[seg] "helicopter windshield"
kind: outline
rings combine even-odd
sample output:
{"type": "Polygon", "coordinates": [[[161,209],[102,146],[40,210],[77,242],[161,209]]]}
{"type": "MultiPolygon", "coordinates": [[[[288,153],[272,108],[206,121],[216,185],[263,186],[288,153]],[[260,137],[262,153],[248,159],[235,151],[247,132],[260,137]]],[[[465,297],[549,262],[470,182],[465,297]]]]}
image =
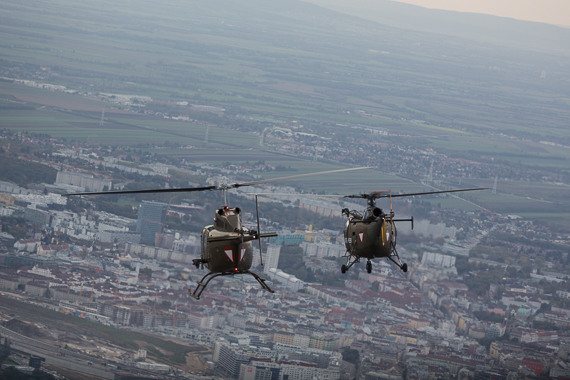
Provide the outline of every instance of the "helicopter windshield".
{"type": "Polygon", "coordinates": [[[378,208],[367,208],[365,211],[364,215],[364,219],[375,219],[383,215],[383,213],[382,209],[378,208]]]}
{"type": "Polygon", "coordinates": [[[226,206],[226,207],[219,209],[216,215],[215,219],[214,224],[216,228],[228,231],[238,231],[241,225],[239,214],[239,209],[231,209],[226,206]]]}

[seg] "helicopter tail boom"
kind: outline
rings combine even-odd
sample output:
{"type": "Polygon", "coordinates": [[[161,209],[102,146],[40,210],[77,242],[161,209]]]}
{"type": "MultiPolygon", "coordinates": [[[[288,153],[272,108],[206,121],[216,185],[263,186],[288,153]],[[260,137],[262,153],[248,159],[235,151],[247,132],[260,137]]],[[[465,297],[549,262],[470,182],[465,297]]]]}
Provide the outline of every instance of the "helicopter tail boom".
{"type": "Polygon", "coordinates": [[[276,233],[261,233],[263,234],[258,234],[257,238],[261,238],[274,237],[279,235],[276,233]]]}
{"type": "Polygon", "coordinates": [[[243,242],[246,242],[263,238],[278,236],[278,233],[266,233],[258,234],[254,231],[241,234],[237,234],[233,236],[220,236],[208,237],[207,240],[209,242],[215,242],[228,241],[239,240],[243,242]]]}
{"type": "Polygon", "coordinates": [[[407,221],[411,222],[411,228],[413,231],[414,225],[414,219],[412,216],[411,218],[405,219],[391,219],[395,222],[409,222],[407,221]]]}

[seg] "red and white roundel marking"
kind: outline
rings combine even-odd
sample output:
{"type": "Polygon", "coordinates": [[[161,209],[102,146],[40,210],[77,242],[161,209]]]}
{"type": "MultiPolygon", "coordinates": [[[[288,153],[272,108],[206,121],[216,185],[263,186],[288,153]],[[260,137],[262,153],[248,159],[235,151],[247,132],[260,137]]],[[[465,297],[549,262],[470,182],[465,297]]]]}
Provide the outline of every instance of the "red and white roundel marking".
{"type": "Polygon", "coordinates": [[[234,262],[233,256],[233,252],[231,248],[229,247],[225,247],[224,252],[225,253],[227,258],[232,262],[234,262]]]}
{"type": "Polygon", "coordinates": [[[239,257],[234,257],[234,253],[231,247],[227,246],[226,248],[225,246],[224,252],[226,256],[230,261],[235,263],[237,258],[237,262],[241,262],[246,252],[246,247],[244,246],[240,248],[240,250],[239,257]]]}

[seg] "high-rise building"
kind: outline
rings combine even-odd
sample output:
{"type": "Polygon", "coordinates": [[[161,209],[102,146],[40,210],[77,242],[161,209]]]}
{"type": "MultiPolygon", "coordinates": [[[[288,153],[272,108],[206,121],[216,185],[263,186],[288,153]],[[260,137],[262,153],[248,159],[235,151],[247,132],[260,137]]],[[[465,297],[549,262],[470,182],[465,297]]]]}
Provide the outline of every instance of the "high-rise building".
{"type": "Polygon", "coordinates": [[[281,246],[282,245],[270,244],[267,247],[267,251],[265,255],[264,269],[264,273],[269,273],[270,269],[279,267],[278,266],[280,252],[281,246]]]}
{"type": "Polygon", "coordinates": [[[141,236],[141,243],[148,245],[155,245],[156,235],[162,233],[162,227],[165,221],[167,208],[167,204],[158,202],[147,201],[143,201],[139,209],[137,224],[137,231],[141,236]]]}

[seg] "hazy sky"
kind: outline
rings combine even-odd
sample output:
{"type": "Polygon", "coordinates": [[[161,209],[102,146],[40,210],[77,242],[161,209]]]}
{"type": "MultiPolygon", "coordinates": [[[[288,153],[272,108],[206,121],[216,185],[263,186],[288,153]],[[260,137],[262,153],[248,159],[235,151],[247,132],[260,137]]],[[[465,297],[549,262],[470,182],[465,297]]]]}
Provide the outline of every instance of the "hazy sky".
{"type": "Polygon", "coordinates": [[[570,0],[392,0],[407,3],[429,8],[452,10],[463,12],[481,13],[524,20],[541,22],[563,26],[570,27],[570,0]]]}

